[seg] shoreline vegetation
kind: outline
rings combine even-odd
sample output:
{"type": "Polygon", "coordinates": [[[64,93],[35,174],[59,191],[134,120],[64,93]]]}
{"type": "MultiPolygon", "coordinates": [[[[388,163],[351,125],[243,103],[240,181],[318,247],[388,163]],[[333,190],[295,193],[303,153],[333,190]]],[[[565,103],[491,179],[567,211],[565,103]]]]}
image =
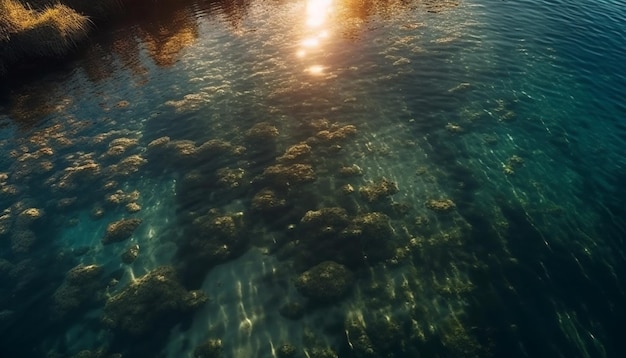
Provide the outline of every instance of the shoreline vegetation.
{"type": "Polygon", "coordinates": [[[7,76],[10,70],[20,64],[29,63],[52,58],[62,58],[78,47],[78,43],[85,40],[93,29],[95,24],[121,13],[124,6],[123,0],[106,0],[92,1],[70,0],[0,0],[0,78],[7,76]]]}

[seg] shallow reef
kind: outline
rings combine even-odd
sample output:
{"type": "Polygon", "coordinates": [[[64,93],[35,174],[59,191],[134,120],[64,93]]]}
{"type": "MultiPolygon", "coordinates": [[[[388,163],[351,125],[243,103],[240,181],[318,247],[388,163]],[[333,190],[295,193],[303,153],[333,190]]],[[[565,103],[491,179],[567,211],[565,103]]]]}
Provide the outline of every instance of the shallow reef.
{"type": "Polygon", "coordinates": [[[130,219],[124,219],[111,223],[107,226],[106,233],[102,240],[102,244],[106,245],[118,242],[124,241],[130,238],[137,227],[142,223],[141,219],[134,218],[130,219]]]}
{"type": "Polygon", "coordinates": [[[102,319],[103,323],[115,330],[125,334],[140,335],[150,332],[151,327],[156,324],[162,325],[166,324],[173,325],[180,314],[191,312],[197,309],[207,302],[207,297],[202,291],[188,291],[179,283],[176,271],[171,267],[159,267],[132,282],[126,287],[108,299],[104,308],[104,313],[102,319]]]}
{"type": "Polygon", "coordinates": [[[316,301],[328,303],[335,302],[347,294],[352,286],[353,282],[353,275],[348,268],[335,262],[329,261],[325,261],[299,275],[295,283],[296,287],[300,293],[306,297],[316,301]]]}

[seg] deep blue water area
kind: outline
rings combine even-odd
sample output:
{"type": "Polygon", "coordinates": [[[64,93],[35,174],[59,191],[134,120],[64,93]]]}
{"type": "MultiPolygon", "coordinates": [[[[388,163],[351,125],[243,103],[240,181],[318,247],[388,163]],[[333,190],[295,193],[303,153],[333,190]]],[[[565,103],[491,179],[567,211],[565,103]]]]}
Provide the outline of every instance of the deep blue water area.
{"type": "Polygon", "coordinates": [[[620,357],[626,355],[622,337],[626,297],[626,151],[626,6],[619,1],[371,0],[224,0],[131,9],[132,16],[98,33],[62,68],[45,70],[35,78],[9,77],[0,102],[0,349],[2,357],[620,357]]]}

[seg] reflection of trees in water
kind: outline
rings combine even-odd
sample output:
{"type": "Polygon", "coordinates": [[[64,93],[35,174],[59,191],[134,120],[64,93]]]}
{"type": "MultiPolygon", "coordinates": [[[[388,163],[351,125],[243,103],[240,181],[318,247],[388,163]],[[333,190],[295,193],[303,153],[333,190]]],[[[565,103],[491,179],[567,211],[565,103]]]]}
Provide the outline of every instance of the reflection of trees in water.
{"type": "Polygon", "coordinates": [[[433,13],[444,11],[459,5],[460,0],[341,0],[337,2],[339,6],[349,16],[364,19],[372,15],[376,15],[384,17],[395,14],[400,11],[404,11],[408,9],[416,9],[420,8],[433,13]]]}
{"type": "Polygon", "coordinates": [[[56,112],[60,112],[70,103],[70,99],[59,95],[50,96],[54,93],[60,94],[59,88],[51,82],[48,83],[35,85],[27,85],[14,92],[9,95],[8,112],[9,117],[17,124],[20,129],[28,130],[39,123],[39,121],[56,112]]]}
{"type": "Polygon", "coordinates": [[[432,13],[438,13],[454,7],[458,6],[460,0],[337,0],[337,10],[338,16],[344,28],[344,34],[352,39],[358,37],[361,29],[370,17],[377,16],[384,19],[392,18],[402,12],[412,9],[421,9],[424,11],[432,13]]]}
{"type": "Polygon", "coordinates": [[[177,4],[166,4],[157,8],[141,6],[127,8],[125,21],[105,39],[93,45],[87,50],[83,59],[83,68],[90,79],[94,81],[98,81],[106,78],[113,74],[116,67],[115,61],[119,61],[122,66],[141,78],[140,82],[145,82],[147,70],[140,56],[142,49],[146,51],[148,56],[159,66],[170,66],[175,63],[180,52],[185,48],[195,42],[198,36],[198,25],[196,16],[190,7],[177,4]]]}
{"type": "Polygon", "coordinates": [[[224,0],[220,1],[214,1],[211,7],[219,11],[219,12],[227,21],[230,25],[236,31],[240,29],[242,21],[246,14],[253,0],[224,0]]]}
{"type": "Polygon", "coordinates": [[[112,74],[115,66],[114,61],[118,60],[123,67],[140,76],[143,82],[147,72],[140,55],[141,50],[145,49],[149,57],[159,66],[170,66],[175,63],[181,51],[195,42],[199,36],[198,23],[201,14],[207,14],[221,15],[235,31],[239,29],[249,7],[253,0],[233,0],[207,1],[201,0],[190,5],[173,2],[161,2],[158,7],[151,7],[141,3],[126,8],[126,17],[120,28],[112,33],[108,39],[93,45],[88,49],[84,59],[84,69],[91,80],[97,81],[106,78],[112,74]]]}
{"type": "Polygon", "coordinates": [[[186,47],[194,43],[198,36],[198,26],[196,18],[190,8],[182,8],[175,11],[163,21],[147,22],[140,24],[138,29],[141,40],[151,58],[160,66],[170,66],[174,64],[180,51],[186,47]]]}

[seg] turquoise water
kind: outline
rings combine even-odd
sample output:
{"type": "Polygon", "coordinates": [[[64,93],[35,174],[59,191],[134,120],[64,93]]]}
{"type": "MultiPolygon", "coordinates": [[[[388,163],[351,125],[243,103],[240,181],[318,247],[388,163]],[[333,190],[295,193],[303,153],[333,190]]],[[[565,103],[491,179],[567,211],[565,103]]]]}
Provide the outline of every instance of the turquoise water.
{"type": "Polygon", "coordinates": [[[281,357],[619,357],[625,354],[620,335],[625,318],[625,223],[626,133],[625,7],[617,1],[377,1],[305,0],[252,1],[199,1],[191,4],[140,11],[142,21],[124,21],[91,42],[70,63],[34,78],[7,82],[0,107],[0,309],[0,348],[4,357],[200,357],[281,357]],[[126,234],[103,243],[109,224],[133,217],[142,221],[126,234]],[[214,356],[196,349],[210,341],[214,356]]]}

